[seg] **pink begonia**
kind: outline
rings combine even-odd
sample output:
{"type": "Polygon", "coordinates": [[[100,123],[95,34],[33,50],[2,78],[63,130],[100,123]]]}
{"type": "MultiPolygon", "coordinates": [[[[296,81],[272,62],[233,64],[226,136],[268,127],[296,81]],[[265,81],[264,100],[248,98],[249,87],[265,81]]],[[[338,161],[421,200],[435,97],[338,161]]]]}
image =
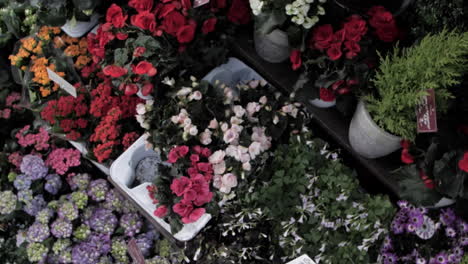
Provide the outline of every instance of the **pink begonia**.
{"type": "Polygon", "coordinates": [[[79,150],[62,148],[57,148],[50,153],[46,161],[46,165],[54,169],[58,175],[64,175],[70,167],[80,166],[80,154],[79,150]]]}
{"type": "Polygon", "coordinates": [[[11,109],[7,108],[3,109],[5,110],[0,110],[0,118],[9,119],[11,115],[11,109]]]}
{"type": "Polygon", "coordinates": [[[14,102],[19,101],[21,99],[21,95],[19,93],[15,92],[14,92],[7,96],[6,101],[6,106],[16,108],[14,109],[18,109],[21,107],[17,104],[14,104],[14,102]]]}
{"type": "Polygon", "coordinates": [[[19,143],[22,147],[33,146],[38,151],[45,150],[49,148],[49,146],[48,142],[50,138],[49,134],[48,133],[43,127],[39,128],[39,132],[36,134],[28,133],[29,131],[30,125],[26,125],[26,126],[16,133],[15,137],[18,139],[18,145],[19,143]]]}
{"type": "Polygon", "coordinates": [[[21,164],[23,158],[19,152],[13,152],[15,153],[11,153],[8,157],[9,162],[15,166],[19,168],[21,164]]]}

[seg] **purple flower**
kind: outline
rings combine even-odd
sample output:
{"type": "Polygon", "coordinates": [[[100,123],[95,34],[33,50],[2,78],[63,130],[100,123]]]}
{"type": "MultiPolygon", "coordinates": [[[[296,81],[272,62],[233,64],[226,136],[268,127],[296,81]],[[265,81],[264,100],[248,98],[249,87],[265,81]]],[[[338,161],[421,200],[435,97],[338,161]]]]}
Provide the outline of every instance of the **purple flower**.
{"type": "Polygon", "coordinates": [[[81,242],[73,247],[72,252],[72,263],[75,264],[95,264],[98,262],[100,255],[95,246],[90,243],[85,242],[81,242]]]}
{"type": "Polygon", "coordinates": [[[45,208],[46,204],[46,203],[42,195],[36,195],[31,202],[25,204],[27,205],[22,209],[31,216],[36,216],[36,214],[44,208],[45,208]]]}
{"type": "Polygon", "coordinates": [[[416,264],[426,264],[427,262],[424,258],[418,257],[416,260],[416,264]]]}
{"type": "Polygon", "coordinates": [[[17,195],[18,199],[20,202],[29,203],[33,200],[33,194],[32,190],[28,190],[30,189],[26,190],[20,190],[17,195]]]}
{"type": "Polygon", "coordinates": [[[461,246],[467,246],[468,244],[468,237],[466,236],[465,236],[461,238],[460,241],[461,246]]]}
{"type": "Polygon", "coordinates": [[[35,223],[29,227],[27,234],[28,241],[32,243],[33,242],[42,242],[49,237],[50,233],[49,231],[49,227],[47,225],[39,223],[35,223]]]}
{"type": "Polygon", "coordinates": [[[77,174],[72,176],[67,179],[70,186],[72,190],[86,190],[90,181],[90,175],[86,173],[81,173],[83,174],[77,174]]]}
{"type": "Polygon", "coordinates": [[[383,264],[388,264],[397,263],[398,259],[398,258],[395,254],[391,253],[385,253],[382,255],[383,259],[383,264]]]}
{"type": "Polygon", "coordinates": [[[386,236],[383,243],[382,247],[382,251],[386,252],[392,250],[393,248],[392,241],[390,237],[388,236],[386,236]]]}
{"type": "Polygon", "coordinates": [[[48,224],[50,219],[51,219],[54,213],[52,209],[48,208],[44,208],[36,214],[36,221],[43,224],[48,224]]]}
{"type": "Polygon", "coordinates": [[[106,197],[104,204],[104,206],[105,208],[113,211],[120,212],[122,211],[123,203],[124,198],[123,197],[116,189],[112,189],[107,192],[106,197]]]}
{"type": "Polygon", "coordinates": [[[71,202],[64,202],[58,209],[58,211],[57,211],[60,218],[63,218],[67,220],[72,221],[78,218],[79,213],[77,208],[76,205],[71,202]]]}
{"type": "Polygon", "coordinates": [[[406,230],[410,233],[414,233],[416,229],[415,225],[411,224],[407,224],[406,226],[406,230]]]}
{"type": "Polygon", "coordinates": [[[51,228],[51,233],[57,238],[67,238],[71,236],[73,229],[72,223],[62,218],[59,218],[52,223],[51,228]]]}
{"type": "Polygon", "coordinates": [[[452,238],[456,236],[456,232],[454,228],[450,227],[447,227],[445,231],[447,237],[448,237],[452,238]]]}
{"type": "Polygon", "coordinates": [[[437,254],[435,258],[436,264],[448,264],[448,258],[447,256],[444,252],[440,252],[442,253],[437,254]]]}
{"type": "Polygon", "coordinates": [[[398,201],[397,204],[401,209],[405,209],[408,208],[409,204],[407,201],[400,200],[402,201],[398,201]]]}
{"type": "Polygon", "coordinates": [[[88,189],[88,194],[93,200],[98,202],[103,201],[104,201],[106,197],[106,193],[107,193],[109,188],[108,185],[107,181],[103,179],[99,179],[91,182],[90,183],[88,189]]]}
{"type": "Polygon", "coordinates": [[[141,228],[143,224],[141,217],[136,213],[127,213],[122,216],[120,220],[120,226],[126,231],[124,231],[126,236],[132,237],[136,234],[139,233],[141,228]]]}
{"type": "Polygon", "coordinates": [[[459,220],[458,226],[459,232],[464,234],[468,233],[468,223],[467,223],[464,221],[463,220],[459,220]]]}
{"type": "Polygon", "coordinates": [[[464,256],[464,252],[463,248],[459,247],[454,247],[452,250],[453,254],[457,255],[455,256],[460,256],[460,257],[464,256]]]}
{"type": "Polygon", "coordinates": [[[44,188],[46,191],[54,195],[56,195],[62,186],[62,181],[59,175],[55,174],[51,174],[46,177],[46,182],[44,188]]]}
{"type": "Polygon", "coordinates": [[[110,210],[102,208],[98,208],[96,209],[95,209],[90,219],[89,220],[89,226],[94,230],[102,233],[109,234],[113,232],[118,222],[117,217],[110,210]]]}
{"type": "Polygon", "coordinates": [[[405,229],[405,225],[398,221],[395,220],[397,219],[394,219],[391,224],[391,228],[393,233],[396,234],[400,234],[404,233],[405,229]]]}
{"type": "Polygon", "coordinates": [[[137,237],[136,242],[144,257],[149,257],[152,246],[153,248],[154,242],[154,235],[152,232],[148,232],[148,233],[141,234],[137,237]]]}
{"type": "Polygon", "coordinates": [[[13,184],[17,190],[26,190],[30,188],[32,182],[31,177],[25,174],[21,174],[17,176],[13,184]]]}
{"type": "Polygon", "coordinates": [[[87,242],[91,245],[95,247],[97,251],[100,255],[105,255],[110,252],[111,248],[111,241],[110,234],[92,233],[89,238],[87,242]]]}
{"type": "Polygon", "coordinates": [[[44,162],[41,157],[34,155],[29,154],[23,157],[20,167],[21,172],[31,177],[32,180],[35,180],[43,178],[47,175],[48,170],[44,162]]]}
{"type": "Polygon", "coordinates": [[[412,210],[409,215],[409,221],[415,228],[419,228],[423,224],[424,218],[424,216],[419,209],[414,209],[416,210],[412,210]]]}
{"type": "Polygon", "coordinates": [[[456,220],[456,216],[453,210],[454,209],[448,208],[446,209],[442,209],[441,212],[440,216],[440,220],[443,224],[447,226],[451,226],[455,221],[456,220]]]}

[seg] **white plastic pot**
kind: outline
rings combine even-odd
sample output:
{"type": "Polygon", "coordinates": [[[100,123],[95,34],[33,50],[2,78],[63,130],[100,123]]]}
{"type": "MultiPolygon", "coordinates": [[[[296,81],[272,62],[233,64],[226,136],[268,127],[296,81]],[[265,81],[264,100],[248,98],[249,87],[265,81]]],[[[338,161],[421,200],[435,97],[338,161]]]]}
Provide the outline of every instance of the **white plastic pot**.
{"type": "Polygon", "coordinates": [[[444,197],[432,206],[427,206],[426,208],[432,209],[435,208],[441,208],[446,207],[452,205],[457,201],[449,198],[447,198],[444,197]]]}
{"type": "Polygon", "coordinates": [[[385,156],[401,148],[400,147],[401,138],[393,135],[380,128],[372,119],[365,106],[365,102],[360,101],[357,107],[349,128],[349,140],[352,147],[357,153],[367,158],[377,158],[385,156]]]}
{"type": "Polygon", "coordinates": [[[309,103],[316,107],[321,108],[328,108],[332,107],[336,105],[336,100],[331,101],[329,102],[319,99],[311,99],[313,100],[309,100],[309,103]]]}
{"type": "Polygon", "coordinates": [[[289,58],[290,54],[290,47],[287,33],[278,29],[276,29],[268,34],[258,34],[258,32],[254,31],[254,43],[257,54],[265,60],[272,63],[279,63],[284,61],[289,58]]]}
{"type": "Polygon", "coordinates": [[[285,264],[315,264],[315,263],[310,257],[306,255],[303,255],[299,257],[285,264]]]}
{"type": "Polygon", "coordinates": [[[90,17],[90,21],[76,21],[72,22],[71,20],[68,20],[65,25],[60,28],[69,36],[74,38],[78,38],[81,37],[87,33],[98,23],[99,15],[95,13],[90,17]]]}

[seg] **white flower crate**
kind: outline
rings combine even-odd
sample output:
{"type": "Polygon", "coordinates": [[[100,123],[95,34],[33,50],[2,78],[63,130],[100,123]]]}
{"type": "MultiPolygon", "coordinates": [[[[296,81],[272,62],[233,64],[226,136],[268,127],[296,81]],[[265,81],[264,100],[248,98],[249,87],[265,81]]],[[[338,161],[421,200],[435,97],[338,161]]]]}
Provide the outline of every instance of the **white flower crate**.
{"type": "MultiPolygon", "coordinates": [[[[184,225],[178,233],[174,234],[171,231],[170,225],[162,219],[157,217],[153,213],[157,207],[150,197],[147,189],[152,183],[146,182],[130,189],[135,179],[135,169],[139,161],[149,156],[158,155],[155,151],[146,149],[145,144],[147,136],[143,135],[120,156],[113,162],[110,168],[110,175],[109,179],[113,185],[117,188],[140,209],[141,212],[158,228],[161,233],[170,238],[174,238],[178,242],[185,242],[190,240],[196,236],[206,225],[212,216],[206,213],[196,222],[184,225]]],[[[217,80],[233,88],[238,83],[246,83],[253,80],[260,81],[264,79],[252,69],[236,58],[229,58],[228,62],[214,69],[202,79],[213,83],[217,80]]]]}

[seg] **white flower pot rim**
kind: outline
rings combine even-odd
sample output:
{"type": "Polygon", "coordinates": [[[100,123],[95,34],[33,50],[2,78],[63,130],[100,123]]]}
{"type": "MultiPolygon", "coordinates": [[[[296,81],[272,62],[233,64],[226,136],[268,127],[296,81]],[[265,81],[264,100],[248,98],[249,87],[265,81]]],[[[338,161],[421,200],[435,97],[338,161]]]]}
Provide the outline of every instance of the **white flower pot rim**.
{"type": "MultiPolygon", "coordinates": [[[[395,135],[390,133],[381,127],[374,121],[369,112],[367,109],[366,104],[363,100],[360,100],[357,107],[362,107],[364,108],[362,114],[364,114],[365,118],[368,119],[373,126],[380,129],[383,134],[396,140],[399,139],[401,139],[401,137],[395,135]]],[[[356,111],[358,111],[357,109],[356,111]]]]}

